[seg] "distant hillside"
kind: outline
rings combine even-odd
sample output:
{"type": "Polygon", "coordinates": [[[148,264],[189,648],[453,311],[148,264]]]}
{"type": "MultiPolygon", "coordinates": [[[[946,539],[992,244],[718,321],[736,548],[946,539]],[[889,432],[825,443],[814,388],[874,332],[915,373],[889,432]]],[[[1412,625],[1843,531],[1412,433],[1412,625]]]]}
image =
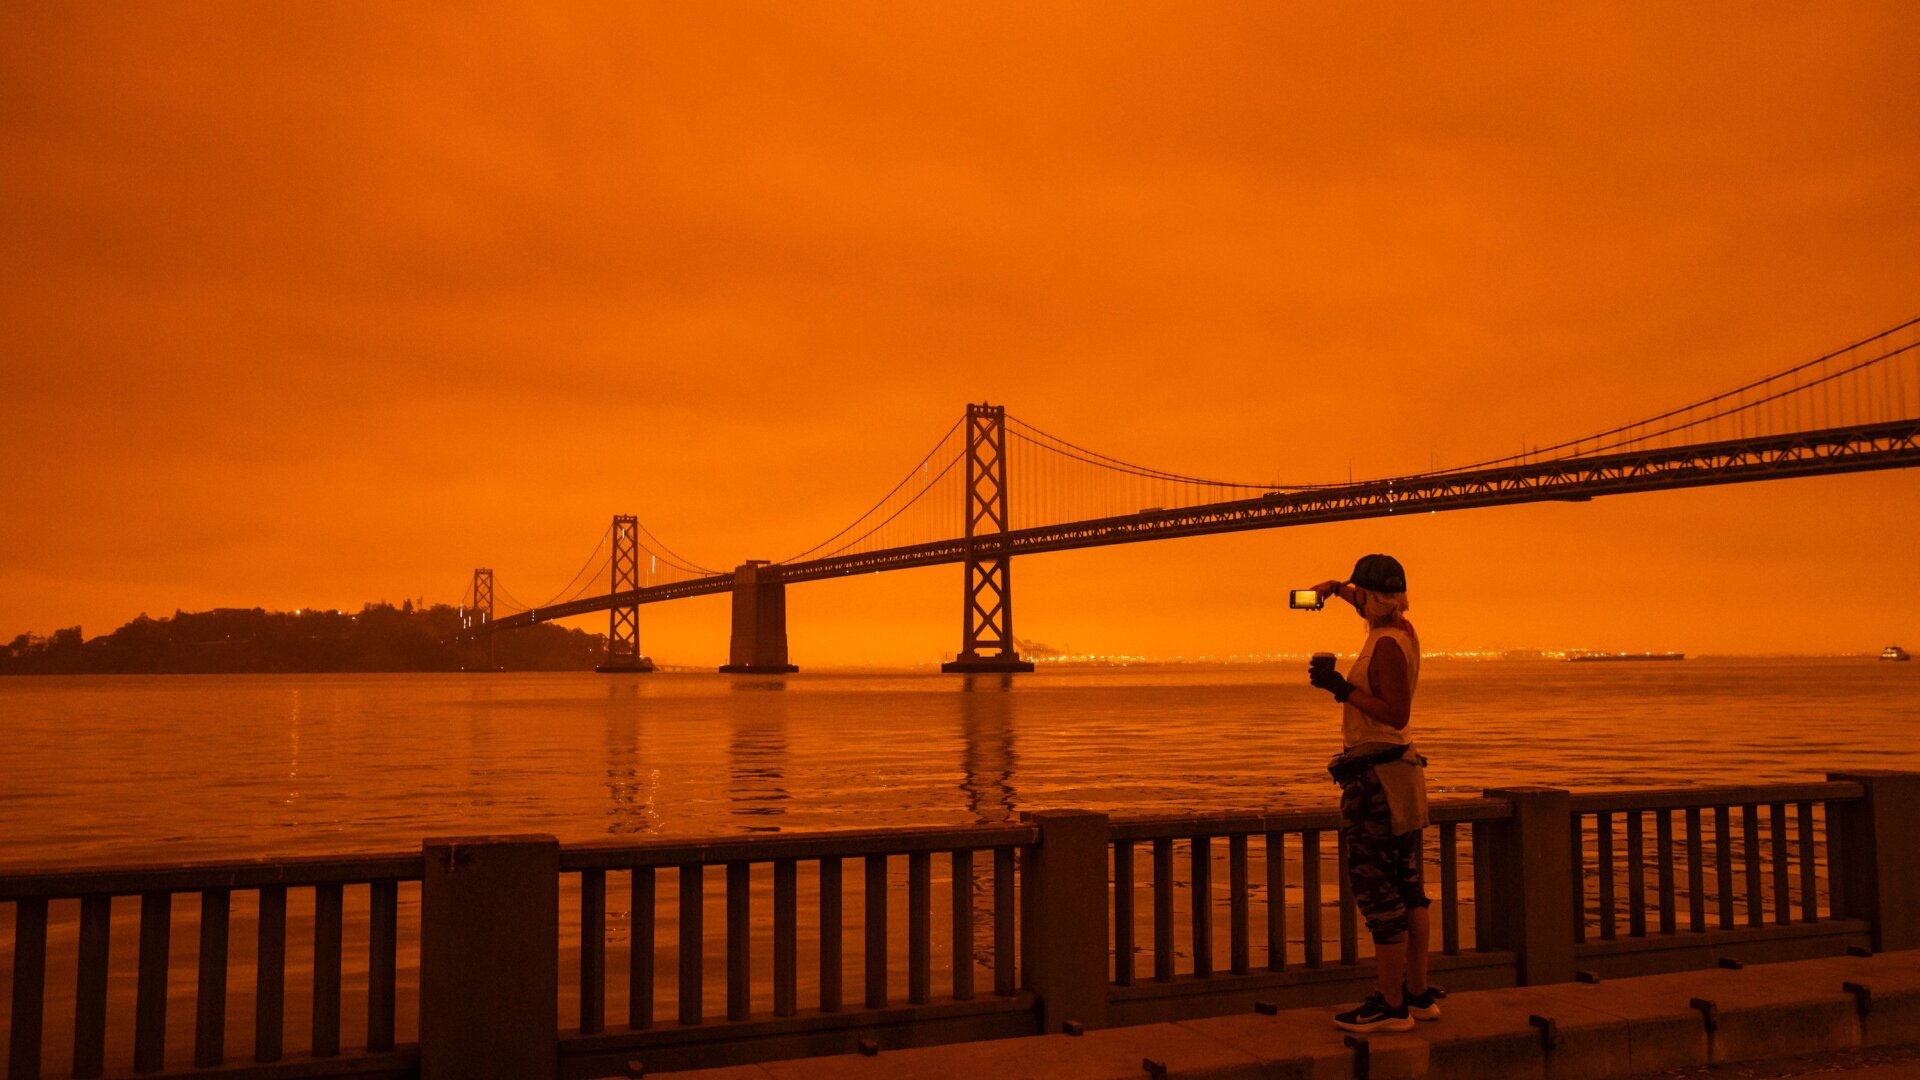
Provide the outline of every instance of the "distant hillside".
{"type": "MultiPolygon", "coordinates": [[[[219,609],[154,619],[143,615],[109,634],[84,641],[79,626],[58,630],[48,637],[22,633],[0,649],[0,674],[32,674],[352,672],[421,672],[462,670],[468,663],[465,647],[454,642],[460,623],[458,610],[445,604],[416,609],[409,601],[398,608],[386,603],[368,604],[357,613],[311,610],[271,612],[260,609],[219,609]]],[[[494,662],[509,670],[588,670],[605,658],[605,636],[544,624],[497,636],[494,662]]]]}

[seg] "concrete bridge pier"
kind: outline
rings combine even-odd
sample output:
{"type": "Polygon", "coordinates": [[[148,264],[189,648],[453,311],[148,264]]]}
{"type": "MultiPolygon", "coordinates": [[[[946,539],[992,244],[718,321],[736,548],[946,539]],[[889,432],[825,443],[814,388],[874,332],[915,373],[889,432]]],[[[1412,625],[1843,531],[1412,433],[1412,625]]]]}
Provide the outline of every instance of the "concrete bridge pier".
{"type": "Polygon", "coordinates": [[[769,564],[766,560],[750,560],[736,568],[732,596],[732,630],[728,663],[719,668],[719,672],[734,674],[780,674],[797,672],[798,668],[789,662],[785,618],[784,582],[766,570],[769,564]]]}

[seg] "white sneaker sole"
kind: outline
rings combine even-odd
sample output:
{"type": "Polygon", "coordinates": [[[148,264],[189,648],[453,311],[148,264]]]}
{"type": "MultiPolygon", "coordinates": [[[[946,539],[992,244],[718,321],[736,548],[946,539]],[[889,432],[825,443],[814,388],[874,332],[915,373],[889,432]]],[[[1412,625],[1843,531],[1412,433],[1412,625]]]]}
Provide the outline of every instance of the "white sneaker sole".
{"type": "Polygon", "coordinates": [[[1441,1010],[1437,1004],[1423,1009],[1418,1007],[1409,1006],[1410,1016],[1419,1021],[1436,1021],[1441,1018],[1441,1010]]]}
{"type": "Polygon", "coordinates": [[[1410,1016],[1403,1019],[1389,1019],[1368,1024],[1352,1023],[1335,1020],[1336,1027],[1346,1031],[1363,1034],[1377,1031],[1394,1032],[1404,1032],[1414,1029],[1415,1021],[1410,1016]]]}

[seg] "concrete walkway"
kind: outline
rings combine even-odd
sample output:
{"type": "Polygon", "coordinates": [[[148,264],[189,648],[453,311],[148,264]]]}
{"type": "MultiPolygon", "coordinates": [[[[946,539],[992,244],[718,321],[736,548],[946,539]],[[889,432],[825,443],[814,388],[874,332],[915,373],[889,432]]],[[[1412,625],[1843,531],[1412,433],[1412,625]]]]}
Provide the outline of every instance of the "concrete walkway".
{"type": "Polygon", "coordinates": [[[1429,1077],[1439,1080],[1572,1080],[1638,1077],[1726,1062],[1740,1062],[1868,1047],[1920,1043],[1920,951],[1647,976],[1592,984],[1577,983],[1458,993],[1443,1001],[1444,1019],[1403,1034],[1377,1034],[1350,1047],[1330,1022],[1333,1006],[1086,1032],[779,1062],[668,1074],[683,1080],[1040,1080],[1140,1080],[1157,1076],[1214,1080],[1396,1080],[1429,1077]]]}
{"type": "Polygon", "coordinates": [[[1644,1074],[1631,1080],[1781,1080],[1785,1078],[1816,1076],[1836,1080],[1915,1080],[1920,1077],[1920,1044],[1904,1044],[1890,1047],[1869,1047],[1747,1062],[1724,1063],[1644,1074]]]}

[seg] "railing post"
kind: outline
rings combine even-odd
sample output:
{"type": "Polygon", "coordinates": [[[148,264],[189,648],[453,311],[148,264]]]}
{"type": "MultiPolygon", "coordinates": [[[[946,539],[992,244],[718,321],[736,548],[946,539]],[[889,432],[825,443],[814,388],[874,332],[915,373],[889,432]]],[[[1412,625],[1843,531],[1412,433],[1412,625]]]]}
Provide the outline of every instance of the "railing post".
{"type": "Polygon", "coordinates": [[[465,1078],[552,1080],[557,1071],[558,915],[558,844],[551,835],[511,835],[425,840],[422,888],[419,1043],[422,1080],[465,1078]]]}
{"type": "Polygon", "coordinates": [[[1105,1026],[1107,1017],[1109,952],[1108,816],[1099,812],[1038,811],[1024,816],[1039,829],[1039,842],[1024,853],[1021,879],[1022,937],[1021,948],[1023,985],[1040,999],[1042,1032],[1058,1034],[1069,1020],[1091,1029],[1105,1026]]]}
{"type": "Polygon", "coordinates": [[[1862,800],[1827,804],[1828,856],[1833,915],[1869,920],[1874,950],[1889,951],[1920,947],[1920,846],[1913,843],[1913,823],[1920,820],[1920,773],[1864,770],[1828,773],[1828,780],[1861,783],[1866,791],[1862,800]]]}
{"type": "Polygon", "coordinates": [[[1572,816],[1569,791],[1543,787],[1515,787],[1486,790],[1487,797],[1508,800],[1512,810],[1509,820],[1491,823],[1487,831],[1491,897],[1476,897],[1476,904],[1491,901],[1494,944],[1516,954],[1516,979],[1521,986],[1571,981],[1574,976],[1574,937],[1575,899],[1568,869],[1571,854],[1569,824],[1572,816]]]}

